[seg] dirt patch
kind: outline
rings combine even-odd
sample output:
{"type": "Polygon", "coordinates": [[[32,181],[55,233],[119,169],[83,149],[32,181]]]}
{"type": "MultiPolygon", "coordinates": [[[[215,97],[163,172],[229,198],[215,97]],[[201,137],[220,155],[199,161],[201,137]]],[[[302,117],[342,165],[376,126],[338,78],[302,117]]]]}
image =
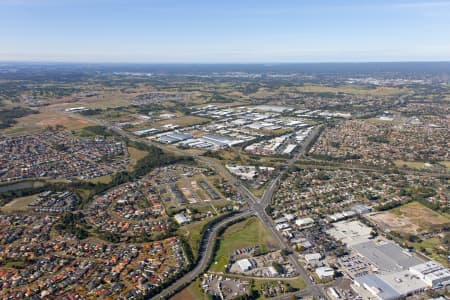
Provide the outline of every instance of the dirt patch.
{"type": "Polygon", "coordinates": [[[4,206],[0,208],[0,211],[7,213],[18,212],[26,211],[30,210],[29,204],[33,202],[38,196],[37,195],[34,195],[30,196],[18,198],[17,198],[6,204],[4,206]]]}
{"type": "Polygon", "coordinates": [[[191,292],[189,288],[184,288],[184,289],[169,299],[172,300],[199,300],[193,292],[191,292]]]}
{"type": "Polygon", "coordinates": [[[51,126],[62,125],[67,128],[69,129],[80,128],[85,127],[91,124],[89,121],[82,119],[75,118],[70,116],[60,116],[56,115],[58,116],[50,117],[37,123],[38,126],[46,127],[47,126],[51,126]]]}
{"type": "Polygon", "coordinates": [[[384,212],[380,213],[374,213],[367,217],[377,224],[381,229],[388,231],[393,231],[398,232],[404,234],[416,234],[420,232],[420,227],[414,224],[407,218],[399,216],[389,212],[384,212]]]}
{"type": "Polygon", "coordinates": [[[57,125],[61,125],[70,130],[76,130],[88,126],[96,124],[85,119],[79,118],[75,116],[71,116],[61,112],[44,110],[46,111],[40,111],[40,113],[31,115],[21,118],[17,119],[17,124],[13,127],[8,129],[7,132],[14,134],[35,133],[43,130],[49,126],[55,127],[57,125]]]}
{"type": "Polygon", "coordinates": [[[450,219],[428,208],[417,202],[412,202],[386,212],[379,212],[371,214],[368,218],[379,225],[379,226],[385,230],[395,231],[400,233],[409,234],[417,234],[425,231],[429,231],[432,227],[450,223],[450,219]]]}

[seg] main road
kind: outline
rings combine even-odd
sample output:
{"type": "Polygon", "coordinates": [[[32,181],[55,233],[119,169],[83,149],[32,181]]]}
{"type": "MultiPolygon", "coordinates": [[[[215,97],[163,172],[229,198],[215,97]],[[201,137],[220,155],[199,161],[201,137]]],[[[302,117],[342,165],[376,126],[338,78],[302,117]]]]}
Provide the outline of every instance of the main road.
{"type": "Polygon", "coordinates": [[[219,230],[225,228],[230,224],[245,218],[255,213],[251,210],[245,211],[227,218],[215,224],[211,227],[206,230],[202,238],[201,245],[199,251],[199,257],[197,263],[194,268],[187,273],[179,279],[166,288],[157,295],[154,296],[153,299],[165,299],[171,296],[184,287],[200,275],[205,272],[211,260],[217,236],[219,230]]]}
{"type": "MultiPolygon", "coordinates": [[[[266,190],[261,198],[257,198],[243,185],[222,165],[213,159],[203,156],[193,155],[194,158],[210,167],[230,181],[241,194],[246,196],[250,209],[231,218],[225,219],[206,232],[202,240],[202,247],[199,251],[199,260],[197,265],[189,272],[152,299],[166,298],[204,272],[210,261],[213,254],[213,249],[218,231],[225,226],[240,218],[255,214],[262,222],[277,240],[281,248],[288,250],[288,259],[298,273],[306,283],[307,288],[304,292],[317,296],[323,296],[323,293],[319,286],[313,282],[305,269],[299,262],[295,254],[291,251],[288,243],[276,228],[272,220],[267,214],[266,209],[270,202],[281,178],[287,171],[301,156],[305,154],[313,140],[321,131],[321,127],[316,127],[293,158],[289,159],[284,167],[268,184],[266,190]]],[[[131,140],[154,145],[156,144],[147,139],[139,138],[104,120],[88,118],[106,127],[114,132],[131,140]]],[[[167,151],[180,155],[185,155],[185,151],[175,148],[159,144],[155,146],[162,148],[167,151]]]]}

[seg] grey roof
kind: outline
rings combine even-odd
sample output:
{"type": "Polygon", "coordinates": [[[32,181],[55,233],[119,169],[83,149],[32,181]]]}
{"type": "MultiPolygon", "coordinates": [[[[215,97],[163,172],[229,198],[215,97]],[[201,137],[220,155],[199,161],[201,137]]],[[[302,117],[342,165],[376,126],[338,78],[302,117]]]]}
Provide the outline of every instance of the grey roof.
{"type": "Polygon", "coordinates": [[[184,140],[187,139],[192,138],[192,135],[178,132],[172,132],[167,135],[169,136],[180,140],[184,140]]]}
{"type": "Polygon", "coordinates": [[[165,143],[174,143],[178,141],[179,141],[179,140],[170,136],[166,135],[159,137],[159,141],[165,143]]]}
{"type": "Polygon", "coordinates": [[[225,144],[226,144],[233,140],[225,136],[214,134],[209,134],[202,137],[208,139],[213,140],[224,143],[225,144]]]}
{"type": "Polygon", "coordinates": [[[352,246],[352,248],[368,259],[374,264],[382,271],[387,272],[393,272],[410,269],[409,267],[422,263],[423,261],[414,256],[410,254],[405,252],[402,248],[391,242],[381,243],[383,244],[378,244],[373,241],[367,241],[369,242],[360,243],[352,246]]]}
{"type": "Polygon", "coordinates": [[[377,295],[380,299],[387,300],[396,299],[400,297],[401,295],[389,285],[387,283],[377,276],[372,274],[371,274],[355,278],[356,281],[362,286],[366,286],[371,288],[372,290],[374,287],[379,291],[377,295]]]}
{"type": "Polygon", "coordinates": [[[178,132],[169,132],[159,137],[159,141],[165,143],[173,143],[188,139],[192,138],[192,135],[178,132]]]}

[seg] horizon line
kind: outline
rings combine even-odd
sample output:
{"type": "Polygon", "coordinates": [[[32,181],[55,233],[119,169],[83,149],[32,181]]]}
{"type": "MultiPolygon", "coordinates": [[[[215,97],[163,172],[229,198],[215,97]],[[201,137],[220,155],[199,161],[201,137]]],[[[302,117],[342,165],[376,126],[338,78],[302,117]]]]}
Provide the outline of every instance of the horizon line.
{"type": "Polygon", "coordinates": [[[204,61],[193,62],[181,61],[164,61],[160,62],[140,61],[75,61],[63,60],[59,61],[43,60],[0,60],[0,64],[28,63],[31,64],[112,64],[110,65],[119,64],[136,64],[159,65],[229,65],[233,64],[240,65],[250,65],[273,64],[281,65],[282,64],[360,64],[383,63],[450,63],[450,59],[448,60],[382,60],[352,61],[336,61],[332,60],[328,61],[257,61],[253,62],[237,61],[236,62],[230,61],[229,62],[225,61],[210,62],[204,61]]]}

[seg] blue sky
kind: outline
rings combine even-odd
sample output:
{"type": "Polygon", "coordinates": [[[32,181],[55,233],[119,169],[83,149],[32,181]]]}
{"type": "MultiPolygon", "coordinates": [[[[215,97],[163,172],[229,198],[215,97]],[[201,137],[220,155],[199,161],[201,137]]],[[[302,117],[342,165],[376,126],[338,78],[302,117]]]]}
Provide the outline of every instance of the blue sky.
{"type": "Polygon", "coordinates": [[[450,60],[450,0],[234,0],[0,0],[0,61],[65,61],[98,62],[315,62],[364,61],[411,61],[450,60]]]}

